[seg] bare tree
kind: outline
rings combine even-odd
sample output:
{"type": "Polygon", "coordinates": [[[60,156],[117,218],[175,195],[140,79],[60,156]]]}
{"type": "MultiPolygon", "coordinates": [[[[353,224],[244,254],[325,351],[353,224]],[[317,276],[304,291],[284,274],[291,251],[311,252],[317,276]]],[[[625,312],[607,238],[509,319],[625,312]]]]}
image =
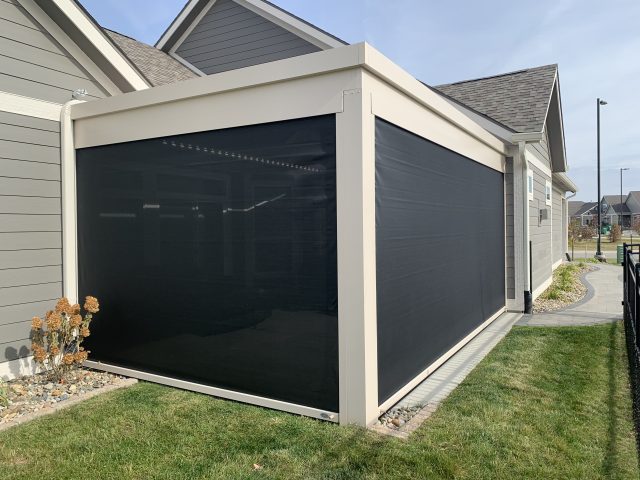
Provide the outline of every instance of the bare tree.
{"type": "Polygon", "coordinates": [[[622,229],[620,225],[617,224],[612,226],[610,233],[610,239],[611,243],[615,243],[619,242],[622,236],[622,229]]]}

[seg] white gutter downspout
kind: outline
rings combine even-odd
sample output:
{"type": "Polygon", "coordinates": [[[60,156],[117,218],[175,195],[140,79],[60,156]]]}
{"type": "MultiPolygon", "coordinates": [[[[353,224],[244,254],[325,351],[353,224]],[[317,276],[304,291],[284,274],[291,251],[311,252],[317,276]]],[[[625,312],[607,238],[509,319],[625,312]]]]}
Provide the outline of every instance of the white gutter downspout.
{"type": "Polygon", "coordinates": [[[64,104],[61,110],[60,120],[61,124],[61,167],[62,189],[62,252],[63,274],[63,295],[67,297],[72,304],[78,302],[77,253],[76,168],[76,163],[74,139],[74,126],[71,117],[71,106],[83,102],[75,99],[64,104]]]}

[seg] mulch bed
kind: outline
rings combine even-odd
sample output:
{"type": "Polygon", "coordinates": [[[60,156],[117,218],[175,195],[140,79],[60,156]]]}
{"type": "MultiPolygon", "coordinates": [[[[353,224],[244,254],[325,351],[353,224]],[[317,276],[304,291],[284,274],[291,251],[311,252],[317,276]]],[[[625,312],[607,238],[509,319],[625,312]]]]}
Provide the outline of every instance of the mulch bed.
{"type": "Polygon", "coordinates": [[[20,420],[24,417],[34,416],[44,410],[54,410],[65,402],[73,403],[81,398],[93,396],[102,390],[111,390],[115,386],[125,383],[126,378],[109,373],[81,368],[69,373],[62,383],[52,382],[49,376],[45,373],[22,377],[8,382],[5,385],[8,396],[8,405],[0,405],[0,427],[7,423],[12,423],[20,420]]]}

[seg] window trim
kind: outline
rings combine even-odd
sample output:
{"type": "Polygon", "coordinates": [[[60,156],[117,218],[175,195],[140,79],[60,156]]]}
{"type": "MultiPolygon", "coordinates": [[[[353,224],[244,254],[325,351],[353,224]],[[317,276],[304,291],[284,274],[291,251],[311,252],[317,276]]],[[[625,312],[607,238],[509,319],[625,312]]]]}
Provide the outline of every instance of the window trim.
{"type": "Polygon", "coordinates": [[[545,180],[545,201],[546,205],[551,206],[552,204],[553,193],[552,189],[552,185],[550,181],[549,180],[545,180]]]}

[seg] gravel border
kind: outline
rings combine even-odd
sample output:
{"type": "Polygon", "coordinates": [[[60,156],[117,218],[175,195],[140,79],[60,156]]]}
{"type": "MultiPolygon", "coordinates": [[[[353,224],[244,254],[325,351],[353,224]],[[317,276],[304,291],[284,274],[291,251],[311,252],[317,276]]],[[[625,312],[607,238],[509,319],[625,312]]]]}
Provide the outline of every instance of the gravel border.
{"type": "Polygon", "coordinates": [[[44,416],[50,415],[64,409],[71,407],[91,398],[116,390],[130,387],[138,383],[138,380],[133,378],[124,378],[113,384],[106,385],[98,389],[74,396],[64,401],[56,403],[50,406],[45,406],[40,410],[18,417],[11,421],[0,424],[0,432],[7,430],[11,428],[31,421],[44,416]]]}
{"type": "MultiPolygon", "coordinates": [[[[440,404],[427,404],[427,405],[418,410],[413,416],[400,426],[398,428],[392,423],[380,420],[370,427],[369,428],[370,430],[382,435],[391,436],[403,440],[407,440],[412,433],[416,430],[429,418],[430,418],[437,409],[440,404]]],[[[388,412],[382,417],[393,415],[393,413],[388,412]]]]}

